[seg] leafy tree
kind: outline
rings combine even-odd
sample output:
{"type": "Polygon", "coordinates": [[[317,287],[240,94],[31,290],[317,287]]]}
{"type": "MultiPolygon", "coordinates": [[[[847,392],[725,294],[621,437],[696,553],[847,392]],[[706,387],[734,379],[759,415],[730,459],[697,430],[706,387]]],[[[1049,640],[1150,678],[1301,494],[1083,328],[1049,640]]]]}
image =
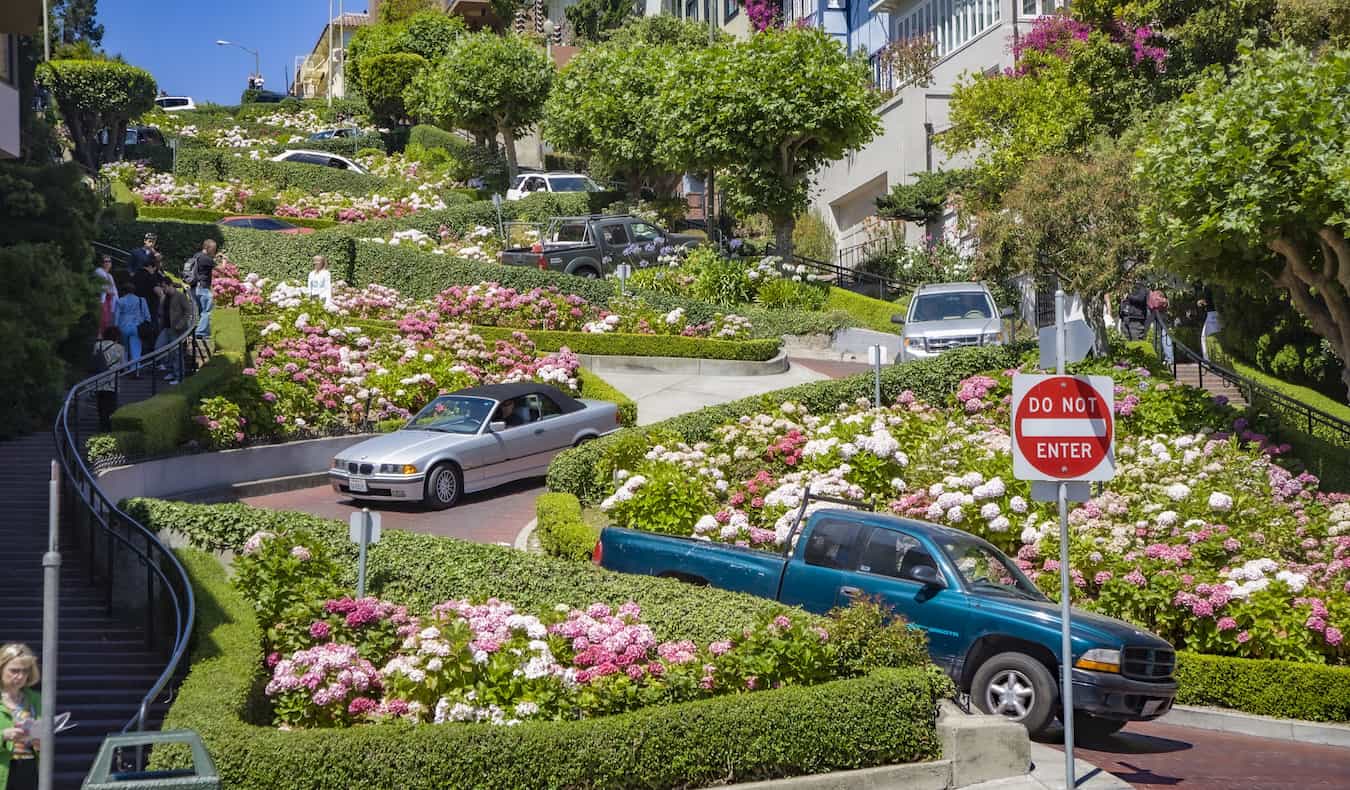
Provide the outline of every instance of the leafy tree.
{"type": "Polygon", "coordinates": [[[1107,335],[1102,319],[1107,293],[1120,293],[1138,274],[1149,259],[1141,241],[1138,214],[1138,192],[1130,177],[1133,149],[1128,145],[1116,145],[1087,156],[1050,156],[1031,161],[997,208],[979,213],[974,220],[979,241],[975,267],[979,277],[999,279],[1026,273],[1040,280],[1057,277],[1062,287],[1082,297],[1085,318],[1094,329],[1100,349],[1107,335]]]}
{"type": "Polygon", "coordinates": [[[763,31],[746,41],[689,52],[667,66],[659,84],[658,121],[665,131],[657,152],[672,170],[716,168],[725,173],[733,208],[749,213],[762,212],[771,219],[779,254],[791,255],[794,218],[808,207],[811,176],[819,167],[867,144],[878,132],[881,125],[874,112],[878,99],[869,89],[869,68],[865,60],[849,57],[837,41],[819,29],[799,28],[763,31]]]}
{"type": "Polygon", "coordinates": [[[402,22],[420,13],[429,12],[440,13],[441,3],[436,0],[380,0],[378,11],[378,23],[387,25],[402,22]]]}
{"type": "Polygon", "coordinates": [[[1324,44],[1342,47],[1350,45],[1350,0],[1278,0],[1273,25],[1279,33],[1292,42],[1315,48],[1324,44]]]}
{"type": "Polygon", "coordinates": [[[152,76],[142,69],[122,63],[106,61],[58,60],[44,65],[40,71],[40,78],[50,89],[74,141],[76,158],[92,171],[102,163],[120,158],[128,120],[152,109],[157,86],[152,76]],[[99,134],[106,129],[108,134],[105,142],[100,143],[99,134]]]}
{"type": "Polygon", "coordinates": [[[517,137],[540,120],[554,74],[552,64],[542,49],[515,35],[501,36],[488,31],[460,36],[435,68],[422,71],[405,92],[405,104],[419,118],[431,119],[445,128],[456,127],[493,137],[500,134],[506,150],[509,176],[513,180],[517,172],[515,142],[517,137]]]}
{"type": "Polygon", "coordinates": [[[61,39],[64,44],[74,44],[78,42],[86,42],[96,48],[100,46],[104,32],[104,26],[96,23],[97,9],[97,0],[61,0],[60,5],[61,39]]]}
{"type": "Polygon", "coordinates": [[[67,382],[67,361],[84,362],[92,342],[92,310],[97,304],[97,287],[92,276],[92,261],[88,250],[97,204],[92,192],[81,181],[81,171],[74,165],[32,167],[0,163],[0,270],[5,272],[5,288],[0,290],[0,334],[10,339],[8,350],[0,359],[0,398],[6,405],[0,412],[0,437],[36,429],[53,414],[67,382]]]}
{"type": "Polygon", "coordinates": [[[1274,286],[1287,291],[1293,304],[1346,367],[1341,379],[1350,391],[1350,246],[1345,233],[1350,221],[1350,106],[1346,93],[1350,80],[1350,50],[1330,50],[1313,60],[1306,48],[1287,45],[1274,49],[1244,51],[1230,81],[1214,73],[1183,99],[1144,140],[1137,172],[1145,199],[1141,214],[1146,241],[1159,262],[1205,281],[1258,291],[1274,286]]]}
{"type": "Polygon", "coordinates": [[[596,43],[602,40],[603,34],[620,27],[626,20],[634,16],[634,0],[578,0],[580,1],[566,8],[564,14],[577,40],[584,44],[596,43]]]}
{"type": "Polygon", "coordinates": [[[958,191],[969,181],[969,172],[965,170],[944,171],[944,170],[917,173],[912,184],[896,184],[888,194],[877,199],[878,215],[885,219],[898,219],[910,221],[920,225],[926,225],[941,218],[953,193],[958,191]]]}
{"type": "Polygon", "coordinates": [[[684,50],[701,48],[714,44],[731,42],[731,37],[720,29],[712,33],[707,25],[696,20],[664,15],[631,17],[619,28],[602,33],[605,43],[621,48],[671,46],[678,50],[684,50]]]}
{"type": "Polygon", "coordinates": [[[367,57],[361,72],[360,92],[365,99],[376,122],[393,126],[405,120],[407,116],[403,95],[407,87],[428,64],[426,59],[416,53],[394,53],[367,57]]]}
{"type": "Polygon", "coordinates": [[[466,31],[462,17],[447,15],[438,11],[425,11],[396,22],[376,24],[358,29],[348,44],[347,59],[347,73],[353,85],[360,87],[363,83],[363,71],[366,61],[377,56],[404,53],[416,54],[432,64],[444,56],[457,38],[466,31]]]}

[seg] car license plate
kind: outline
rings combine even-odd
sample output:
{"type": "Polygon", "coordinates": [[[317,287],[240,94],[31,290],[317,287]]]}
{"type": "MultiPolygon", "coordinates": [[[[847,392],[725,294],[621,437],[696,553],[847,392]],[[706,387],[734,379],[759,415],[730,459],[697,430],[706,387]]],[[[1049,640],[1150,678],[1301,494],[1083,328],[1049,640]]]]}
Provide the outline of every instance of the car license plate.
{"type": "Polygon", "coordinates": [[[368,491],[367,481],[364,479],[353,477],[349,479],[349,488],[351,492],[360,493],[364,493],[368,491]]]}
{"type": "Polygon", "coordinates": [[[1156,713],[1159,708],[1164,704],[1164,700],[1153,700],[1146,703],[1142,710],[1142,716],[1150,716],[1156,713]]]}

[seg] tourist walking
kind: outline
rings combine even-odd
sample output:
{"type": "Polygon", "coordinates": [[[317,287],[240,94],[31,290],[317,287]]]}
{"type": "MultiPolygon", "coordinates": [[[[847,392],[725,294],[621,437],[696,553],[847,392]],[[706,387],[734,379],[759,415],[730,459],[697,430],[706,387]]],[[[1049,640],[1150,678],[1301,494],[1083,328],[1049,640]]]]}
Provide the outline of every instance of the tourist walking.
{"type": "Polygon", "coordinates": [[[1208,351],[1209,337],[1217,334],[1222,330],[1217,306],[1212,288],[1204,284],[1200,288],[1200,295],[1197,303],[1204,317],[1200,337],[1201,350],[1203,359],[1208,361],[1210,357],[1208,351]]]}
{"type": "Polygon", "coordinates": [[[212,272],[216,265],[215,256],[217,245],[214,240],[208,239],[203,242],[201,251],[193,255],[185,266],[184,278],[193,289],[193,293],[200,316],[195,334],[198,339],[208,339],[210,331],[210,315],[213,308],[212,281],[212,272]]]}
{"type": "MultiPolygon", "coordinates": [[[[101,374],[123,363],[126,358],[121,341],[121,334],[116,326],[109,326],[103,330],[99,339],[95,341],[92,356],[94,374],[101,374]]],[[[117,383],[115,374],[107,374],[98,379],[95,386],[96,408],[100,432],[106,433],[111,431],[111,417],[117,406],[117,383]]]]}
{"type": "Polygon", "coordinates": [[[103,255],[94,273],[101,283],[99,331],[112,324],[114,306],[119,296],[115,279],[112,273],[113,260],[109,255],[103,255]]]}
{"type": "Polygon", "coordinates": [[[328,269],[326,257],[322,255],[315,255],[312,262],[312,270],[308,275],[307,290],[309,298],[318,300],[327,305],[332,299],[331,275],[328,269]]]}
{"type": "Polygon", "coordinates": [[[156,251],[157,235],[153,232],[144,234],[143,245],[130,253],[128,260],[128,274],[133,275],[141,269],[149,265],[154,258],[156,251]]]}
{"type": "MultiPolygon", "coordinates": [[[[146,300],[134,292],[128,284],[124,287],[119,287],[119,291],[123,291],[123,295],[118,298],[114,311],[114,324],[122,336],[122,343],[127,353],[127,360],[134,363],[140,359],[142,352],[142,325],[150,322],[150,313],[146,300]]],[[[139,375],[138,371],[132,375],[139,375]]]]}
{"type": "Polygon", "coordinates": [[[38,790],[38,762],[41,745],[32,727],[42,714],[40,695],[32,688],[40,681],[40,672],[36,656],[26,644],[12,643],[0,647],[0,788],[7,790],[38,790]]]}
{"type": "Polygon", "coordinates": [[[1121,330],[1127,340],[1135,341],[1144,339],[1147,332],[1146,320],[1148,313],[1147,301],[1149,292],[1146,286],[1141,284],[1126,294],[1119,307],[1119,316],[1121,324],[1121,330]]]}
{"type": "MultiPolygon", "coordinates": [[[[191,306],[185,293],[170,283],[161,289],[161,328],[155,346],[156,350],[167,346],[188,331],[192,315],[191,306]]],[[[182,380],[183,374],[183,360],[182,353],[167,354],[169,370],[165,380],[172,384],[182,380]]]]}
{"type": "Polygon", "coordinates": [[[163,254],[156,251],[148,264],[132,275],[132,286],[135,294],[145,300],[150,314],[149,327],[142,335],[142,344],[152,350],[160,329],[161,295],[162,289],[169,281],[162,271],[163,254]]]}
{"type": "Polygon", "coordinates": [[[1168,299],[1161,290],[1153,290],[1148,292],[1147,299],[1147,328],[1154,330],[1158,338],[1162,351],[1163,362],[1169,367],[1174,364],[1174,353],[1173,342],[1168,329],[1168,318],[1167,313],[1169,306],[1168,299]]]}

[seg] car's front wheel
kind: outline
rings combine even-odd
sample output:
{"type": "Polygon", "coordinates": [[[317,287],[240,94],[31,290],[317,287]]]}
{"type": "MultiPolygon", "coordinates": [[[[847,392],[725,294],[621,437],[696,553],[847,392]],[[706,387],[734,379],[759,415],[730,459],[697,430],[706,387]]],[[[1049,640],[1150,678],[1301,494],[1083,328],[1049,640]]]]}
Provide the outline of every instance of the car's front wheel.
{"type": "Polygon", "coordinates": [[[972,684],[972,697],[977,706],[985,713],[1000,715],[1023,724],[1031,735],[1035,736],[1045,729],[1054,716],[1054,708],[1058,693],[1054,678],[1045,665],[1025,653],[1005,652],[994,656],[982,664],[976,672],[972,684]]]}
{"type": "Polygon", "coordinates": [[[433,468],[427,475],[424,499],[425,504],[433,509],[442,510],[452,507],[461,496],[463,487],[462,476],[458,468],[454,464],[444,463],[433,468]]]}

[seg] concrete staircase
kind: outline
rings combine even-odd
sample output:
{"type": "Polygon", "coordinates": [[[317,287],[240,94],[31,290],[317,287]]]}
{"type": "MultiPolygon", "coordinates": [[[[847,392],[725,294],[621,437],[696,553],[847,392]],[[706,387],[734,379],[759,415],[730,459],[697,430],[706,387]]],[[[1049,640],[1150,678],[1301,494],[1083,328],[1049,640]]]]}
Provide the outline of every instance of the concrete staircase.
{"type": "Polygon", "coordinates": [[[1248,405],[1247,400],[1240,389],[1216,375],[1208,371],[1204,371],[1202,379],[1199,363],[1184,363],[1178,362],[1176,366],[1176,378],[1178,382],[1205,389],[1214,396],[1223,396],[1227,398],[1228,403],[1240,409],[1248,405]]]}
{"type": "MultiPolygon", "coordinates": [[[[140,619],[127,620],[110,610],[103,586],[92,580],[85,547],[75,545],[68,529],[62,529],[60,548],[62,554],[57,679],[57,712],[69,712],[77,727],[56,737],[55,787],[79,788],[105,735],[118,732],[137,713],[140,701],[165,667],[165,657],[147,646],[140,619]]],[[[6,518],[0,520],[0,543],[4,568],[0,578],[0,642],[26,642],[41,658],[43,578],[41,562],[47,547],[49,462],[57,456],[52,432],[44,431],[0,444],[0,496],[6,504],[6,518]]],[[[120,396],[122,404],[150,396],[149,377],[123,380],[120,396]]],[[[78,405],[82,438],[97,432],[96,411],[91,398],[78,405]]],[[[147,729],[157,728],[168,705],[162,702],[151,709],[147,729]]]]}

